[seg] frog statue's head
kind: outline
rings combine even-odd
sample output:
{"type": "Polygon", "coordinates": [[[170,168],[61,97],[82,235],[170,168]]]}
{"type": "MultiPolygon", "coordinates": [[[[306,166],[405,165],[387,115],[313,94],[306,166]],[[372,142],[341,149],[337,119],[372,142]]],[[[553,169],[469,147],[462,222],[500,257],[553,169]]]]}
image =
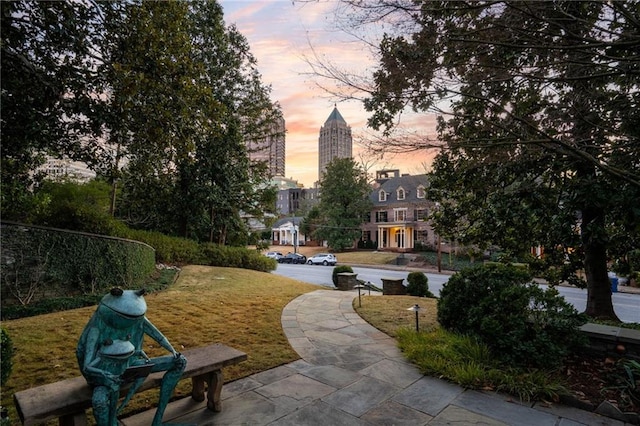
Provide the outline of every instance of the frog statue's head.
{"type": "Polygon", "coordinates": [[[115,329],[126,329],[143,320],[147,309],[146,303],[144,299],[145,290],[125,290],[116,287],[103,297],[98,308],[98,313],[103,321],[115,329]]]}

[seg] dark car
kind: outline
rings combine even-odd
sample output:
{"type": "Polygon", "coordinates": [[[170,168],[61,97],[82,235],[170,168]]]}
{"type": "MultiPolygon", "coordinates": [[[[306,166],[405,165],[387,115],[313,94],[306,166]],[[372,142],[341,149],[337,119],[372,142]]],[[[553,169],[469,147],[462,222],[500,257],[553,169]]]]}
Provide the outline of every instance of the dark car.
{"type": "Polygon", "coordinates": [[[307,259],[306,256],[302,255],[298,253],[288,253],[288,254],[278,259],[278,262],[281,263],[302,264],[305,264],[307,259]]]}

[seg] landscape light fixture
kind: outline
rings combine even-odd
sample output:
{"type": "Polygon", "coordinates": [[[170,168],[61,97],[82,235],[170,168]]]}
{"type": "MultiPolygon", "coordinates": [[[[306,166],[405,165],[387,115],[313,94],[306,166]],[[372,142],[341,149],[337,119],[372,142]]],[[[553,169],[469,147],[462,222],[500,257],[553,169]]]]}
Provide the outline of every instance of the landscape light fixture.
{"type": "Polygon", "coordinates": [[[353,287],[358,289],[359,308],[360,306],[361,308],[361,289],[365,287],[361,284],[357,284],[357,285],[353,287]]]}
{"type": "Polygon", "coordinates": [[[415,305],[407,309],[407,310],[416,312],[415,313],[416,328],[416,332],[419,332],[419,312],[421,309],[419,305],[417,304],[415,304],[415,305]]]}

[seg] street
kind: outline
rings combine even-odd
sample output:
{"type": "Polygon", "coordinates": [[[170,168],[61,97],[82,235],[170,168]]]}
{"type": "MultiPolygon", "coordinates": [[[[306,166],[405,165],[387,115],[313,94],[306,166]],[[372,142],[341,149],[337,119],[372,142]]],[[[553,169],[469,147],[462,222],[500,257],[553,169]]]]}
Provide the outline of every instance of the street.
{"type": "MultiPolygon", "coordinates": [[[[322,266],[279,264],[277,268],[273,273],[308,283],[334,288],[331,278],[333,267],[329,266],[322,266]]],[[[613,294],[613,301],[615,312],[622,321],[640,323],[640,294],[618,292],[613,294]]],[[[408,272],[404,271],[371,268],[353,267],[353,271],[357,274],[358,279],[369,281],[378,287],[382,287],[382,278],[401,278],[406,280],[408,272]]],[[[560,286],[557,291],[581,313],[585,308],[587,293],[586,289],[560,286]]],[[[429,289],[434,295],[438,296],[443,286],[449,278],[447,274],[426,273],[429,281],[429,289]]]]}

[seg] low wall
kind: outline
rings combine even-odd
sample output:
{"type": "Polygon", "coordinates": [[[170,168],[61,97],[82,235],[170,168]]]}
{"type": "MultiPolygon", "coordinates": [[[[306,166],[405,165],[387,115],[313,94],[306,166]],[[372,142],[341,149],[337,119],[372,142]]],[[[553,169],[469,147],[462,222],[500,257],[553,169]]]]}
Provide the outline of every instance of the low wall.
{"type": "Polygon", "coordinates": [[[403,284],[403,279],[389,278],[381,278],[383,286],[383,295],[407,295],[407,288],[403,284]]]}
{"type": "Polygon", "coordinates": [[[624,356],[625,358],[634,359],[640,362],[640,331],[632,329],[588,323],[580,328],[581,332],[586,335],[589,341],[589,345],[588,350],[598,355],[615,357],[624,356]]]}
{"type": "Polygon", "coordinates": [[[357,273],[342,272],[337,274],[337,289],[342,291],[346,291],[353,290],[358,283],[357,278],[357,273]]]}

